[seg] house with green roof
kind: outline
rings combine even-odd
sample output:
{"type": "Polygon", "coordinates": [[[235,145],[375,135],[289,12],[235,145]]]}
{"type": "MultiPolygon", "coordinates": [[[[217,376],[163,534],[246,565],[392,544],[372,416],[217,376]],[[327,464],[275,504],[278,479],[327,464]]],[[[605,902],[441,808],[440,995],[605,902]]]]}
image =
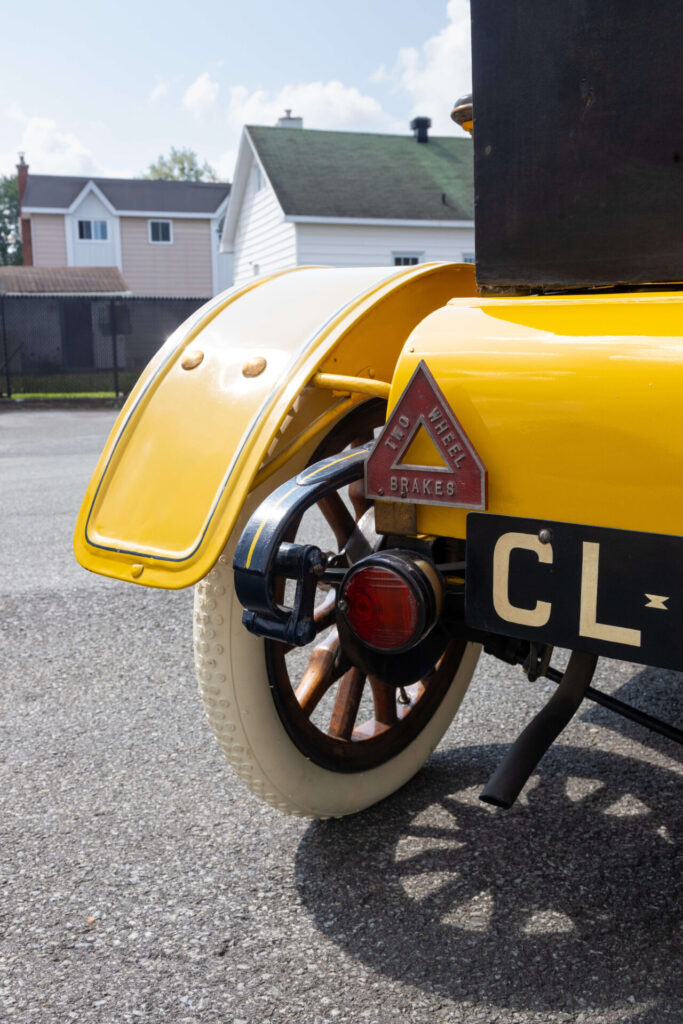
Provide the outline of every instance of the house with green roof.
{"type": "Polygon", "coordinates": [[[401,265],[434,261],[474,261],[474,202],[472,140],[464,137],[430,137],[428,118],[415,118],[413,136],[304,129],[300,120],[287,114],[275,127],[247,126],[243,129],[222,240],[222,250],[233,254],[234,282],[239,285],[252,276],[298,265],[317,264],[340,266],[401,265]]]}

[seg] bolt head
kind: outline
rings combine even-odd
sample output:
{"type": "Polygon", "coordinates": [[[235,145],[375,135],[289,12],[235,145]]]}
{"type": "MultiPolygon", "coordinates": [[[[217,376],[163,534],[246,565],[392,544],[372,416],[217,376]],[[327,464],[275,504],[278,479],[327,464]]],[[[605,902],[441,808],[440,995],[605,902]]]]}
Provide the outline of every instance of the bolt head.
{"type": "Polygon", "coordinates": [[[181,362],[182,369],[190,371],[200,365],[204,358],[204,353],[199,350],[193,350],[184,355],[181,362]]]}
{"type": "Polygon", "coordinates": [[[259,376],[265,369],[267,365],[267,362],[265,358],[260,355],[249,360],[243,365],[242,372],[243,376],[250,378],[259,376]]]}

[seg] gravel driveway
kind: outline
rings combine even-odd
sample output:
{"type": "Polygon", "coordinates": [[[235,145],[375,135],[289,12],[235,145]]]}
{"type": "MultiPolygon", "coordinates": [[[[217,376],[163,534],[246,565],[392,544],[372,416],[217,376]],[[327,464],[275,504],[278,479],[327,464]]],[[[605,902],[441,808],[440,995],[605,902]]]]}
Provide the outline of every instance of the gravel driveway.
{"type": "MultiPolygon", "coordinates": [[[[109,412],[19,411],[0,414],[0,642],[4,697],[0,721],[0,1022],[164,1022],[414,1024],[544,1022],[663,1024],[683,1021],[679,919],[680,758],[674,745],[593,707],[583,709],[547,757],[517,807],[508,813],[482,805],[475,797],[504,750],[551,690],[549,685],[527,683],[521,673],[486,658],[446,739],[418,777],[396,796],[356,818],[320,823],[285,818],[253,798],[224,765],[203,718],[192,669],[190,592],[158,592],[92,577],[77,566],[70,551],[73,522],[88,478],[114,417],[109,412]]],[[[596,684],[657,714],[680,715],[680,675],[603,661],[596,684]]]]}

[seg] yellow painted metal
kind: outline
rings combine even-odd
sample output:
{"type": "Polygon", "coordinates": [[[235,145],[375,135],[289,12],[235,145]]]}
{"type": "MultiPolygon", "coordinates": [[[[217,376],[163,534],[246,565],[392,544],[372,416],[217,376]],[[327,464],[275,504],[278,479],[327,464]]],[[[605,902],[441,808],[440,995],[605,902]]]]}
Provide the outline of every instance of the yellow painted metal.
{"type": "Polygon", "coordinates": [[[351,396],[347,395],[332,405],[323,413],[308,423],[306,427],[284,447],[280,447],[277,455],[264,462],[252,482],[251,491],[260,487],[289,461],[313,440],[319,437],[336,424],[339,419],[360,403],[360,396],[351,396]]]}
{"type": "Polygon", "coordinates": [[[367,378],[355,377],[337,374],[331,374],[317,373],[312,377],[311,384],[316,387],[339,392],[350,392],[388,399],[391,387],[390,383],[367,378]]]}
{"type": "MultiPolygon", "coordinates": [[[[390,406],[395,404],[421,359],[425,360],[487,468],[489,476],[489,512],[660,533],[683,534],[683,292],[652,292],[558,297],[479,298],[454,300],[422,321],[409,338],[393,379],[390,406]]],[[[418,505],[419,532],[465,537],[466,511],[418,505]]],[[[417,440],[410,460],[429,462],[429,439],[417,440]]]]}
{"type": "Polygon", "coordinates": [[[344,409],[332,392],[306,386],[316,371],[364,378],[372,366],[379,379],[390,380],[406,336],[423,317],[457,295],[475,294],[473,271],[468,265],[431,264],[400,268],[299,268],[262,278],[222,296],[202,308],[166,342],[138,382],[117,421],[85,495],[76,528],[74,547],[78,560],[89,570],[145,585],[176,588],[193,584],[210,570],[222,550],[257,473],[334,405],[340,417],[344,409]],[[266,368],[256,377],[243,377],[244,364],[261,356],[266,368]],[[199,349],[204,357],[191,371],[182,369],[183,356],[199,349]]]}

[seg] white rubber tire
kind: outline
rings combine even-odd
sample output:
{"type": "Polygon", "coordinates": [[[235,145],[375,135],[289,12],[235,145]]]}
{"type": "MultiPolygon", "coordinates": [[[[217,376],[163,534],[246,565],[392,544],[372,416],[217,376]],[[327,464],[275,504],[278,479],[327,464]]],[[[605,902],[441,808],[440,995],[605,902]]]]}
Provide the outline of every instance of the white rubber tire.
{"type": "Polygon", "coordinates": [[[339,817],[362,810],[396,791],[418,771],[441,739],[457,711],[475,669],[480,648],[472,643],[466,648],[456,674],[440,706],[419,735],[394,758],[370,770],[354,773],[333,772],[312,762],[294,744],[283,726],[270,691],[263,640],[248,633],[241,623],[242,608],[234,592],[232,562],[234,546],[246,519],[246,512],[217,564],[195,590],[194,619],[195,660],[199,689],[210,725],[229,764],[254,794],[286,814],[315,818],[339,817]]]}

